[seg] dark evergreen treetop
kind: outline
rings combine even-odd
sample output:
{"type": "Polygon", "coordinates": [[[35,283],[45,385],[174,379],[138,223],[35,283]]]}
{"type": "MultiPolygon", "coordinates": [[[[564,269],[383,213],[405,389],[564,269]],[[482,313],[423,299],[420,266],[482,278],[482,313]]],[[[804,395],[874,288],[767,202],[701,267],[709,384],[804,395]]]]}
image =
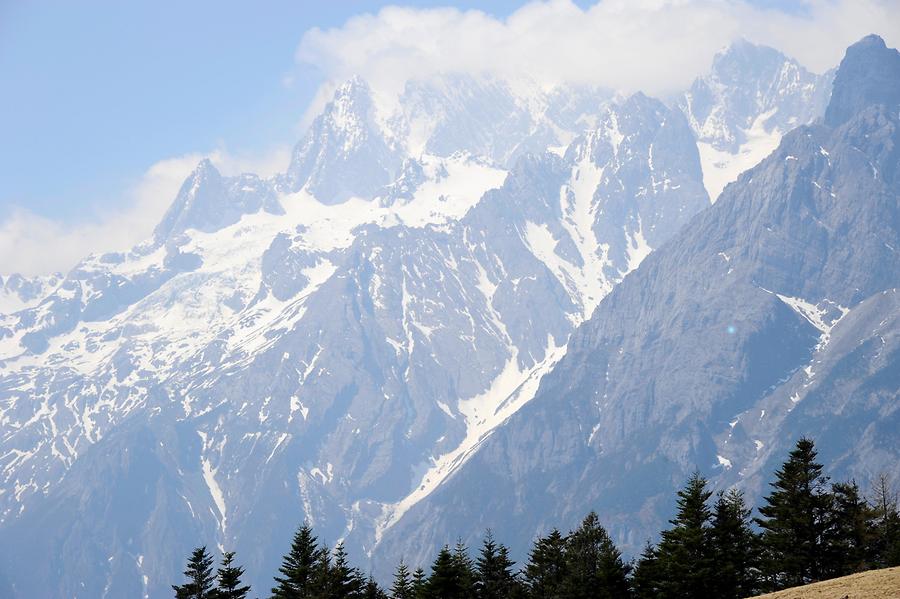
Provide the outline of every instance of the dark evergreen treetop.
{"type": "Polygon", "coordinates": [[[638,560],[633,573],[632,582],[632,588],[635,599],[657,599],[663,596],[662,584],[664,577],[656,548],[648,542],[638,560]]]}
{"type": "Polygon", "coordinates": [[[413,580],[408,568],[405,563],[401,560],[395,572],[393,582],[391,589],[391,595],[393,599],[415,599],[415,589],[413,580]]]}
{"type": "Polygon", "coordinates": [[[245,599],[252,588],[248,585],[242,585],[241,579],[244,573],[244,568],[234,564],[235,552],[226,552],[223,556],[221,567],[217,571],[217,576],[218,584],[215,597],[218,599],[245,599]]]}
{"type": "Polygon", "coordinates": [[[412,588],[415,599],[426,599],[428,596],[428,580],[423,569],[420,567],[415,570],[413,577],[412,588]]]}
{"type": "Polygon", "coordinates": [[[875,530],[873,542],[873,552],[876,567],[887,567],[900,566],[900,510],[898,510],[898,498],[886,474],[882,474],[877,477],[873,491],[873,526],[875,530]]]}
{"type": "Polygon", "coordinates": [[[523,581],[528,591],[529,596],[538,599],[548,599],[559,596],[567,573],[567,566],[565,552],[566,540],[558,529],[553,529],[549,535],[539,538],[535,541],[527,562],[523,570],[523,581]]]}
{"type": "Polygon", "coordinates": [[[580,527],[568,535],[565,548],[566,562],[566,574],[562,585],[564,596],[574,598],[607,598],[611,599],[626,596],[629,592],[629,580],[630,566],[625,564],[620,553],[601,524],[596,513],[591,512],[583,521],[580,527]]]}
{"type": "Polygon", "coordinates": [[[475,586],[476,580],[475,563],[469,555],[468,548],[462,540],[458,539],[453,551],[453,558],[458,574],[459,578],[464,589],[464,595],[470,599],[475,597],[475,586]]]}
{"type": "Polygon", "coordinates": [[[658,549],[658,558],[664,574],[663,586],[664,596],[700,599],[714,596],[714,591],[709,584],[714,568],[713,557],[710,551],[710,525],[711,513],[707,503],[712,494],[707,488],[707,481],[696,471],[677,494],[677,515],[670,521],[672,528],[663,532],[658,549]]]}
{"type": "Polygon", "coordinates": [[[363,599],[388,599],[388,595],[377,583],[371,575],[365,580],[360,596],[363,599]]]}
{"type": "Polygon", "coordinates": [[[513,568],[515,564],[509,557],[508,548],[495,542],[492,532],[488,530],[486,534],[478,557],[476,561],[475,591],[477,599],[504,599],[509,597],[517,583],[513,568]]]}
{"type": "Polygon", "coordinates": [[[195,548],[190,557],[184,574],[188,581],[184,584],[171,586],[175,592],[176,599],[213,599],[217,597],[214,587],[214,577],[212,573],[213,557],[207,552],[206,546],[195,548]]]}
{"type": "Polygon", "coordinates": [[[432,566],[432,572],[428,579],[426,594],[430,599],[465,599],[470,597],[472,592],[471,586],[467,586],[468,578],[461,561],[446,545],[440,551],[432,566]]]}
{"type": "Polygon", "coordinates": [[[835,483],[832,487],[827,520],[825,524],[825,555],[824,572],[827,577],[837,577],[863,571],[869,568],[876,559],[874,548],[875,530],[874,523],[875,513],[861,494],[858,485],[853,481],[843,483],[835,483]]]}
{"type": "Polygon", "coordinates": [[[775,474],[776,480],[770,484],[772,491],[764,499],[765,505],[759,509],[761,516],[755,520],[763,530],[762,539],[765,546],[764,567],[776,588],[794,586],[821,579],[824,569],[824,537],[830,500],[826,486],[828,478],[823,475],[823,466],[816,461],[817,454],[813,441],[807,438],[801,438],[787,460],[775,474]]]}
{"type": "Polygon", "coordinates": [[[349,559],[342,543],[338,543],[334,551],[334,555],[329,574],[328,596],[332,599],[346,599],[360,597],[365,587],[365,581],[358,571],[349,565],[349,559]]]}
{"type": "Polygon", "coordinates": [[[321,584],[321,576],[323,555],[327,557],[327,551],[317,546],[317,539],[313,534],[312,527],[305,522],[295,534],[289,551],[283,558],[282,565],[278,568],[281,575],[275,577],[276,586],[271,590],[273,599],[305,599],[315,597],[318,585],[321,584]]]}
{"type": "Polygon", "coordinates": [[[735,488],[725,492],[720,492],[714,504],[710,537],[714,564],[712,575],[716,596],[724,599],[754,596],[759,591],[757,582],[759,565],[758,552],[758,539],[751,527],[751,511],[746,505],[743,493],[735,488]]]}

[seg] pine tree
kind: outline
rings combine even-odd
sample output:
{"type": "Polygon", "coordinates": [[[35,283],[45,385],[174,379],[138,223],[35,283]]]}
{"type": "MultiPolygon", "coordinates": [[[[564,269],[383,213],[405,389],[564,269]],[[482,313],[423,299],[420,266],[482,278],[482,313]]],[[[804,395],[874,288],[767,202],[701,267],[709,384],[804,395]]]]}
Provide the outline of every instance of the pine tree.
{"type": "Polygon", "coordinates": [[[528,596],[535,599],[548,599],[560,596],[563,582],[566,577],[567,569],[565,551],[566,540],[556,528],[548,536],[539,538],[535,541],[527,563],[523,571],[523,582],[528,592],[528,596]]]}
{"type": "Polygon", "coordinates": [[[342,543],[338,543],[334,551],[332,564],[328,572],[328,590],[327,597],[334,599],[351,599],[359,597],[364,587],[364,583],[359,571],[350,566],[347,554],[342,543]]]}
{"type": "Polygon", "coordinates": [[[309,589],[310,596],[320,599],[331,599],[333,592],[332,565],[332,552],[327,545],[322,545],[318,556],[318,560],[314,569],[309,589]]]}
{"type": "Polygon", "coordinates": [[[731,598],[748,597],[756,594],[757,587],[758,561],[757,556],[758,541],[750,525],[751,510],[747,508],[741,491],[733,489],[728,492],[719,492],[713,509],[712,526],[710,531],[712,550],[715,561],[714,579],[717,597],[724,599],[731,598]]]}
{"type": "Polygon", "coordinates": [[[248,585],[242,586],[241,578],[244,573],[244,567],[233,565],[235,552],[226,552],[223,556],[221,567],[217,571],[217,578],[218,582],[217,587],[216,599],[245,599],[252,588],[248,585]]]}
{"type": "Polygon", "coordinates": [[[391,595],[392,599],[415,599],[415,590],[414,583],[410,575],[408,568],[401,558],[401,560],[395,572],[393,584],[391,588],[391,595]]]}
{"type": "Polygon", "coordinates": [[[832,487],[829,516],[825,538],[825,576],[836,577],[863,571],[871,567],[875,533],[875,511],[870,507],[862,496],[856,483],[852,481],[847,483],[835,483],[832,487]]]}
{"type": "Polygon", "coordinates": [[[507,547],[494,541],[492,533],[489,529],[485,536],[479,556],[476,561],[475,594],[478,599],[507,599],[513,592],[517,582],[512,569],[515,564],[509,557],[507,547]]]}
{"type": "Polygon", "coordinates": [[[776,480],[770,484],[773,490],[765,499],[766,505],[759,509],[761,517],[755,520],[763,530],[761,539],[764,552],[763,566],[771,585],[775,588],[796,586],[822,579],[824,556],[824,535],[827,524],[830,499],[825,486],[828,480],[822,473],[822,465],[815,461],[817,454],[813,441],[807,438],[801,438],[787,460],[776,473],[776,480]]]}
{"type": "Polygon", "coordinates": [[[713,557],[710,551],[710,524],[711,514],[707,503],[712,494],[707,488],[707,481],[696,471],[688,480],[685,487],[677,492],[677,512],[675,518],[670,521],[672,528],[662,533],[662,538],[658,548],[658,559],[664,573],[662,584],[662,597],[700,599],[714,596],[713,581],[714,576],[713,557]]]}
{"type": "Polygon", "coordinates": [[[212,599],[216,598],[212,565],[213,559],[204,546],[195,549],[190,556],[184,574],[188,582],[181,586],[172,585],[176,599],[212,599]]]}
{"type": "Polygon", "coordinates": [[[656,548],[648,542],[636,564],[632,580],[633,594],[636,599],[656,599],[662,596],[663,573],[660,564],[656,548]]]}
{"type": "Polygon", "coordinates": [[[468,554],[468,549],[461,539],[458,539],[453,552],[453,560],[458,572],[460,583],[464,591],[464,596],[471,599],[475,597],[475,587],[476,579],[475,564],[468,554]]]}
{"type": "Polygon", "coordinates": [[[440,551],[432,566],[432,571],[427,583],[427,597],[434,599],[463,599],[470,596],[471,589],[466,587],[466,581],[464,581],[464,574],[460,566],[460,559],[452,553],[448,547],[444,546],[440,551]]]}
{"type": "Polygon", "coordinates": [[[273,599],[305,599],[319,596],[319,588],[322,578],[322,569],[323,557],[327,559],[327,552],[318,547],[316,538],[313,534],[312,528],[305,522],[294,535],[290,550],[283,558],[279,571],[283,576],[275,578],[276,586],[271,590],[273,599]]]}
{"type": "Polygon", "coordinates": [[[423,569],[420,567],[415,570],[413,576],[412,585],[413,595],[415,599],[427,599],[428,595],[428,580],[423,569]]]}
{"type": "Polygon", "coordinates": [[[596,513],[592,512],[585,517],[580,527],[568,535],[565,550],[567,569],[562,588],[564,597],[576,599],[585,598],[616,598],[626,596],[629,592],[628,575],[631,567],[625,564],[620,553],[601,524],[596,513]]]}
{"type": "Polygon", "coordinates": [[[370,575],[366,580],[360,595],[361,599],[388,599],[388,595],[377,583],[374,578],[370,575]]]}
{"type": "Polygon", "coordinates": [[[599,538],[598,553],[599,560],[597,564],[596,579],[599,585],[599,597],[607,596],[612,599],[616,599],[628,596],[631,590],[629,576],[632,570],[631,564],[627,564],[623,561],[621,553],[604,529],[600,527],[601,534],[599,538]],[[602,589],[606,589],[605,593],[602,589]]]}

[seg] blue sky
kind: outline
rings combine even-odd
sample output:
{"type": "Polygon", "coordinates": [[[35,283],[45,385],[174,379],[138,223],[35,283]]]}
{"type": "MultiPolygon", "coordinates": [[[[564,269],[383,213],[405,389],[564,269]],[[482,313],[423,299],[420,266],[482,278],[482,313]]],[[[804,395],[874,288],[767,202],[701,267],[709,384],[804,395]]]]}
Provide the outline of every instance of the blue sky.
{"type": "Polygon", "coordinates": [[[715,51],[740,35],[779,48],[817,71],[836,65],[846,45],[875,30],[895,46],[900,42],[899,0],[605,0],[598,6],[590,0],[538,0],[534,1],[416,0],[398,3],[415,10],[381,10],[390,2],[367,0],[241,2],[230,0],[127,2],[108,0],[0,0],[0,231],[0,275],[12,271],[33,274],[69,268],[88,252],[124,249],[146,237],[190,169],[203,155],[215,155],[222,170],[284,170],[290,147],[302,137],[302,118],[323,100],[321,84],[361,73],[376,87],[439,71],[479,69],[532,76],[544,83],[579,81],[659,95],[683,89],[707,68],[715,51]],[[456,11],[436,10],[450,4],[456,11]]]}
{"type": "MultiPolygon", "coordinates": [[[[315,68],[296,64],[293,53],[305,30],[338,26],[354,14],[376,11],[388,2],[367,1],[311,2],[164,1],[144,2],[98,1],[25,1],[0,3],[0,73],[3,79],[0,109],[0,215],[15,205],[43,215],[65,219],[83,217],[86,206],[92,209],[115,204],[123,190],[156,161],[175,155],[223,147],[251,153],[278,143],[293,143],[298,135],[297,125],[322,76],[315,68]],[[285,74],[293,74],[293,85],[287,87],[282,81],[285,74]]],[[[503,17],[521,2],[490,2],[490,12],[503,17]]],[[[420,0],[413,5],[431,6],[443,3],[420,0]]],[[[463,9],[481,3],[454,2],[463,9]]]]}

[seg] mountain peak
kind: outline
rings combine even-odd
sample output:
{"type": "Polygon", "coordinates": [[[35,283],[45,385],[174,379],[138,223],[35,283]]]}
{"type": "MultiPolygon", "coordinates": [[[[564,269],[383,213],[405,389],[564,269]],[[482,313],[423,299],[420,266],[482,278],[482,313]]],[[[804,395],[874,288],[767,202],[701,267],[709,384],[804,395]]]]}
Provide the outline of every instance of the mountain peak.
{"type": "Polygon", "coordinates": [[[250,214],[263,209],[275,215],[283,212],[268,183],[251,174],[244,174],[237,177],[224,177],[208,158],[203,158],[184,182],[177,196],[154,231],[154,238],[158,241],[164,241],[191,228],[206,232],[211,232],[236,222],[245,214],[250,214]]]}
{"type": "Polygon", "coordinates": [[[335,94],[335,97],[345,95],[354,95],[357,93],[363,92],[368,93],[370,89],[368,84],[365,79],[358,75],[353,75],[338,87],[335,94]]]}
{"type": "Polygon", "coordinates": [[[825,123],[832,127],[841,125],[868,106],[879,104],[894,106],[900,103],[900,53],[895,49],[887,47],[883,39],[878,35],[870,34],[849,47],[838,69],[834,82],[832,97],[825,114],[825,123]]]}
{"type": "Polygon", "coordinates": [[[352,197],[371,198],[373,194],[389,183],[400,162],[376,122],[374,103],[368,82],[355,75],[336,88],[331,100],[312,124],[305,138],[295,148],[286,179],[288,188],[298,192],[305,184],[318,200],[326,204],[340,203],[352,197]]]}
{"type": "Polygon", "coordinates": [[[201,160],[195,168],[192,174],[193,176],[200,175],[213,172],[218,174],[218,171],[209,158],[206,157],[201,160]]]}
{"type": "Polygon", "coordinates": [[[164,240],[174,233],[179,232],[191,226],[191,214],[195,208],[198,196],[224,196],[222,178],[219,172],[208,158],[203,158],[185,180],[177,196],[154,231],[154,237],[159,240],[164,240]]]}
{"type": "Polygon", "coordinates": [[[864,37],[858,42],[854,44],[851,48],[856,47],[871,47],[883,49],[887,48],[886,44],[883,39],[878,35],[873,33],[868,35],[864,37]]]}
{"type": "Polygon", "coordinates": [[[768,46],[756,44],[742,37],[738,37],[714,56],[712,69],[714,73],[723,70],[729,70],[738,66],[751,67],[757,70],[761,65],[775,62],[780,63],[789,59],[777,50],[768,46]]]}

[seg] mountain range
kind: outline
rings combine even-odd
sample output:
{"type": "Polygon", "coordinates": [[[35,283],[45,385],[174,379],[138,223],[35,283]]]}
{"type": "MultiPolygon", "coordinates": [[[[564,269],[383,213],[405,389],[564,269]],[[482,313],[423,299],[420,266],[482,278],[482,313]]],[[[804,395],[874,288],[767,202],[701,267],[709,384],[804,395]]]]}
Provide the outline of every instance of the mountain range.
{"type": "Polygon", "coordinates": [[[898,320],[898,54],[872,35],[851,47],[838,70],[815,76],[773,49],[740,41],[714,57],[711,71],[673,100],[565,84],[547,92],[530,82],[454,74],[409,82],[395,102],[379,98],[360,77],[343,83],[297,145],[284,174],[223,176],[209,160],[199,163],[148,240],[126,251],[87,257],[65,275],[32,279],[15,275],[0,279],[0,590],[8,596],[167,597],[189,551],[203,542],[237,552],[255,589],[266,589],[296,526],[306,519],[329,544],[341,541],[383,578],[401,556],[420,566],[444,543],[475,539],[487,528],[520,547],[551,525],[570,525],[595,508],[618,542],[634,553],[667,517],[670,494],[695,467],[721,488],[736,484],[758,495],[774,465],[801,432],[825,441],[826,460],[837,474],[860,477],[897,468],[898,320]]]}

